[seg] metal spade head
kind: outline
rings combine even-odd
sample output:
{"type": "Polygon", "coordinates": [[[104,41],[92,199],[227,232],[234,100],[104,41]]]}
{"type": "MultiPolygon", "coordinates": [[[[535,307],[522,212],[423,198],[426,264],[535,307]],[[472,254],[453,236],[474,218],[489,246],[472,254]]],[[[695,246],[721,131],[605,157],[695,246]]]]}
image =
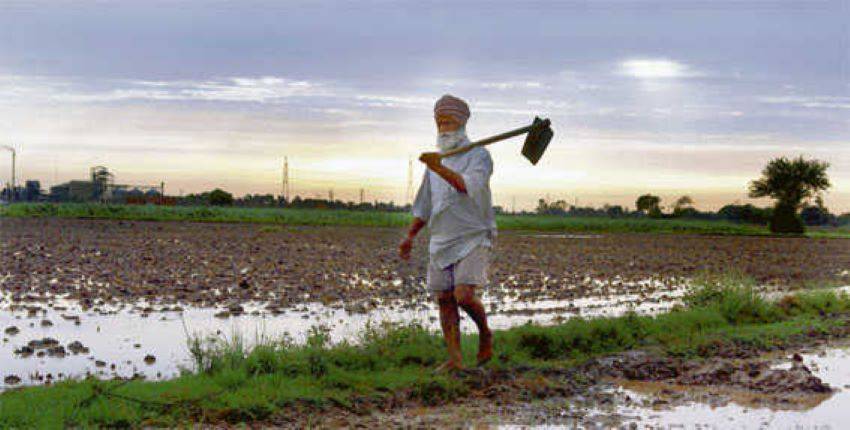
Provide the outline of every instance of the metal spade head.
{"type": "Polygon", "coordinates": [[[549,119],[545,119],[541,120],[539,117],[535,117],[531,129],[528,133],[522,149],[522,155],[530,161],[534,166],[539,161],[546,149],[553,136],[553,132],[551,128],[549,119]]]}

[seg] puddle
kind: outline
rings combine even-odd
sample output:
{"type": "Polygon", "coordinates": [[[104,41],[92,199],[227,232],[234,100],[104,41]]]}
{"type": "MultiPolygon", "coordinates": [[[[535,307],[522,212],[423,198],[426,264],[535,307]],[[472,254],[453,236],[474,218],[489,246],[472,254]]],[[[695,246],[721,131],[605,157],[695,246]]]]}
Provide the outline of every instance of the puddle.
{"type": "MultiPolygon", "coordinates": [[[[726,428],[745,429],[767,428],[790,429],[833,429],[844,428],[843,422],[848,419],[850,408],[850,345],[837,348],[830,348],[818,353],[802,354],[803,363],[836,391],[831,395],[809,394],[790,403],[768,406],[760,406],[761,397],[759,393],[727,390],[700,387],[696,388],[690,387],[690,396],[703,397],[705,401],[689,401],[670,407],[665,401],[659,402],[646,392],[663,390],[663,383],[653,387],[648,384],[636,384],[626,388],[620,387],[618,393],[631,399],[632,406],[622,406],[615,409],[598,413],[613,413],[621,417],[624,424],[635,423],[643,428],[722,429],[726,428]]],[[[776,367],[788,369],[791,365],[788,360],[776,367]]]]}
{"type": "MultiPolygon", "coordinates": [[[[89,374],[104,378],[142,374],[149,379],[166,379],[179,375],[180,369],[192,367],[186,343],[187,335],[216,335],[229,338],[238,333],[249,345],[259,338],[278,338],[285,335],[297,342],[303,341],[312,326],[326,327],[332,342],[356,339],[367,325],[384,322],[399,323],[417,321],[432,330],[439,330],[438,312],[435,305],[423,297],[423,302],[402,305],[382,304],[367,312],[350,311],[351,306],[306,303],[271,313],[262,303],[242,304],[242,314],[221,318],[224,308],[201,308],[186,306],[149,304],[142,301],[132,304],[104,304],[83,309],[78,302],[59,298],[10,302],[8,295],[0,303],[0,331],[15,326],[20,332],[12,334],[0,332],[3,340],[0,344],[0,381],[10,375],[20,377],[20,385],[44,383],[49,375],[53,380],[71,377],[83,377],[89,374]],[[65,356],[50,356],[45,349],[36,349],[32,355],[26,357],[14,352],[32,341],[47,338],[54,339],[65,348],[65,356]],[[70,351],[69,343],[80,342],[89,351],[76,354],[70,351]],[[144,361],[151,355],[155,361],[144,361]]],[[[572,300],[550,300],[528,301],[514,297],[484,295],[483,300],[489,313],[489,325],[495,329],[503,329],[527,323],[552,324],[575,317],[616,316],[631,310],[641,313],[655,313],[669,309],[684,292],[684,287],[670,291],[660,291],[646,295],[631,294],[585,297],[572,300]]],[[[464,332],[475,332],[475,325],[463,314],[461,326],[464,332]]],[[[13,384],[0,385],[7,388],[13,384]]]]}
{"type": "MultiPolygon", "coordinates": [[[[278,338],[285,335],[297,342],[303,341],[312,326],[326,327],[332,342],[357,339],[367,324],[386,322],[399,323],[417,321],[434,331],[439,331],[438,313],[434,304],[424,297],[419,303],[380,304],[369,312],[351,311],[356,308],[339,303],[331,305],[308,303],[271,312],[261,303],[242,304],[243,313],[225,318],[218,317],[224,308],[201,308],[186,306],[152,304],[141,301],[134,304],[105,304],[83,309],[78,302],[56,298],[12,303],[8,295],[0,299],[0,331],[13,326],[20,330],[17,334],[0,333],[0,390],[11,386],[44,383],[49,374],[54,379],[92,375],[105,378],[116,376],[125,377],[142,374],[149,379],[171,378],[192,365],[186,343],[187,335],[219,335],[229,339],[236,332],[249,344],[258,338],[278,338]],[[66,350],[64,357],[34,354],[26,358],[14,352],[31,341],[45,338],[56,339],[66,350]],[[79,341],[89,351],[76,354],[70,351],[69,343],[79,341]],[[21,379],[20,384],[3,384],[3,379],[13,374],[21,379]],[[79,323],[67,316],[79,316],[79,323]],[[50,321],[49,327],[41,325],[44,320],[50,321]],[[151,355],[155,360],[144,360],[151,355]]],[[[542,324],[558,323],[576,317],[618,316],[632,310],[640,314],[654,314],[668,310],[677,303],[685,291],[685,286],[669,290],[657,290],[648,294],[601,295],[565,300],[544,300],[530,301],[497,292],[483,296],[491,328],[503,329],[531,322],[542,324]]],[[[461,326],[464,332],[475,332],[475,325],[463,314],[461,326]]],[[[648,287],[655,281],[646,280],[648,287]]]]}

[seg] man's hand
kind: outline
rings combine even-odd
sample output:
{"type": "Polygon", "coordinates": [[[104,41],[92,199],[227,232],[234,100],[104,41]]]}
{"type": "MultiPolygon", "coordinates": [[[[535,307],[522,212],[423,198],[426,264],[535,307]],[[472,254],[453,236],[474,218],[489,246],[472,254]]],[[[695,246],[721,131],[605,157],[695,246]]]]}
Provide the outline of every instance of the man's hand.
{"type": "Polygon", "coordinates": [[[411,252],[413,244],[413,239],[410,237],[405,237],[402,241],[399,246],[399,255],[401,259],[406,260],[410,259],[411,252]]]}
{"type": "Polygon", "coordinates": [[[414,217],[408,232],[404,239],[403,239],[399,245],[399,257],[404,260],[409,260],[414,239],[421,229],[426,225],[426,221],[418,217],[414,217]]]}
{"type": "Polygon", "coordinates": [[[441,158],[439,153],[435,152],[425,152],[420,155],[419,161],[423,163],[432,170],[436,171],[441,165],[441,158]]]}

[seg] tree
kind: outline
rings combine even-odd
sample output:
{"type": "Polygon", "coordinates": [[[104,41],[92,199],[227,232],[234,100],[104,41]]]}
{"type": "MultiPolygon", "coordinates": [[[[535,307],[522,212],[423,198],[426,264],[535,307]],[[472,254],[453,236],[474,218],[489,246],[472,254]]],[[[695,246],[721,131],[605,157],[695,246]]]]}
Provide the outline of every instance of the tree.
{"type": "Polygon", "coordinates": [[[623,207],[619,205],[610,206],[606,204],[603,209],[608,217],[614,218],[621,217],[626,213],[623,207]]]}
{"type": "Polygon", "coordinates": [[[538,205],[536,209],[537,214],[544,215],[566,215],[567,211],[567,205],[566,201],[562,200],[558,200],[550,203],[542,198],[538,200],[538,205]]]}
{"type": "Polygon", "coordinates": [[[675,203],[674,207],[674,211],[681,210],[692,206],[694,203],[693,199],[689,196],[688,195],[684,195],[679,198],[675,203]]]}
{"type": "Polygon", "coordinates": [[[209,193],[209,202],[211,205],[222,206],[229,206],[233,204],[234,199],[232,194],[217,188],[209,193]]]}
{"type": "Polygon", "coordinates": [[[771,160],[762,171],[762,177],[750,183],[749,194],[752,198],[770,197],[776,200],[773,216],[770,222],[770,230],[775,233],[796,233],[800,234],[804,232],[804,225],[797,212],[804,203],[817,196],[831,186],[826,173],[829,164],[818,160],[806,160],[801,156],[794,159],[783,157],[771,160]]]}
{"type": "Polygon", "coordinates": [[[647,214],[652,217],[660,217],[661,215],[660,203],[661,201],[660,197],[649,194],[645,194],[640,196],[636,201],[636,207],[638,211],[647,214]]]}
{"type": "Polygon", "coordinates": [[[693,207],[694,200],[688,195],[684,195],[677,199],[672,209],[673,215],[676,217],[683,217],[694,216],[699,213],[693,207]]]}

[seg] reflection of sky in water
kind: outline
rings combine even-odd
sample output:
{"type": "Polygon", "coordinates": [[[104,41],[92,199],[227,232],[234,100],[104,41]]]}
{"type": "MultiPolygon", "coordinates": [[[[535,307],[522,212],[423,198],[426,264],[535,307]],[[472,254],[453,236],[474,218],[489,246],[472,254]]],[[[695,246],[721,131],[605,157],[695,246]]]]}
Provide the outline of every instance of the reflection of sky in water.
{"type": "MultiPolygon", "coordinates": [[[[328,306],[316,303],[299,304],[274,316],[260,304],[246,304],[244,315],[219,318],[215,316],[221,309],[184,306],[182,312],[153,312],[146,314],[139,310],[149,305],[144,302],[112,308],[102,307],[100,314],[91,309],[84,311],[74,302],[55,298],[53,304],[68,309],[56,310],[41,302],[28,302],[45,310],[30,318],[23,307],[11,311],[6,299],[0,309],[0,329],[15,326],[22,331],[14,336],[3,335],[4,342],[0,343],[1,376],[16,375],[22,378],[24,383],[31,383],[29,375],[49,373],[82,376],[89,372],[107,377],[115,374],[126,377],[140,371],[150,379],[175,376],[181,367],[191,366],[185,334],[217,335],[229,338],[238,333],[250,344],[258,338],[274,339],[286,335],[298,342],[304,340],[310,328],[316,326],[328,327],[332,342],[355,341],[368,323],[418,321],[432,330],[439,330],[438,312],[434,303],[428,301],[412,304],[383,304],[366,313],[348,312],[339,304],[328,306]],[[69,352],[64,358],[31,356],[24,359],[13,352],[33,339],[56,338],[65,348],[70,342],[79,341],[91,350],[88,354],[75,355],[69,352]],[[61,315],[80,315],[81,325],[65,319],[61,315]],[[148,354],[154,355],[157,361],[149,366],[142,359],[148,354]],[[50,320],[54,326],[41,327],[42,318],[50,320]],[[106,367],[96,367],[95,360],[106,361],[106,367]]],[[[650,313],[668,309],[684,290],[657,291],[644,296],[630,295],[584,297],[572,300],[548,300],[528,301],[511,297],[497,297],[485,294],[483,298],[489,313],[489,325],[495,329],[503,329],[529,322],[549,324],[576,316],[618,315],[632,309],[640,313],[650,313]]],[[[464,332],[475,332],[475,325],[463,314],[461,324],[464,332]]],[[[157,310],[163,306],[153,305],[157,310]]]]}
{"type": "MultiPolygon", "coordinates": [[[[150,379],[174,377],[181,367],[191,366],[186,345],[186,334],[218,335],[230,338],[237,332],[250,344],[260,337],[272,339],[287,335],[297,342],[304,340],[310,328],[319,325],[327,327],[333,342],[355,341],[368,323],[418,321],[434,331],[439,330],[438,314],[433,303],[428,302],[406,305],[382,305],[368,313],[351,313],[342,308],[341,304],[330,306],[313,303],[298,305],[274,316],[258,304],[245,304],[245,314],[224,319],[214,316],[222,309],[185,307],[182,312],[153,312],[144,316],[139,310],[147,305],[142,301],[135,306],[127,305],[99,314],[91,310],[83,311],[73,302],[55,299],[54,306],[67,306],[67,310],[54,310],[43,303],[31,302],[47,311],[30,318],[25,309],[9,310],[8,300],[1,301],[0,328],[15,326],[22,331],[16,335],[2,335],[3,341],[0,345],[0,377],[17,374],[25,383],[32,383],[29,375],[46,373],[82,376],[89,372],[105,377],[115,375],[128,376],[138,371],[150,379]],[[66,347],[70,342],[79,341],[91,350],[88,354],[75,355],[69,352],[64,358],[30,356],[22,359],[13,351],[31,340],[52,337],[66,347]],[[61,315],[80,315],[81,325],[65,319],[61,315]],[[149,366],[142,359],[149,354],[156,356],[156,362],[149,366]],[[41,319],[51,320],[53,327],[40,327],[41,319]],[[105,367],[95,367],[95,359],[107,362],[105,367]]],[[[550,300],[526,301],[510,297],[483,296],[489,314],[491,328],[502,329],[532,321],[541,324],[549,324],[573,317],[617,316],[632,310],[646,315],[669,309],[684,292],[683,288],[657,291],[644,295],[633,294],[587,297],[570,300],[550,300]]],[[[463,315],[461,328],[466,332],[475,332],[474,324],[463,315]]],[[[656,281],[646,281],[647,286],[656,281]]]]}

